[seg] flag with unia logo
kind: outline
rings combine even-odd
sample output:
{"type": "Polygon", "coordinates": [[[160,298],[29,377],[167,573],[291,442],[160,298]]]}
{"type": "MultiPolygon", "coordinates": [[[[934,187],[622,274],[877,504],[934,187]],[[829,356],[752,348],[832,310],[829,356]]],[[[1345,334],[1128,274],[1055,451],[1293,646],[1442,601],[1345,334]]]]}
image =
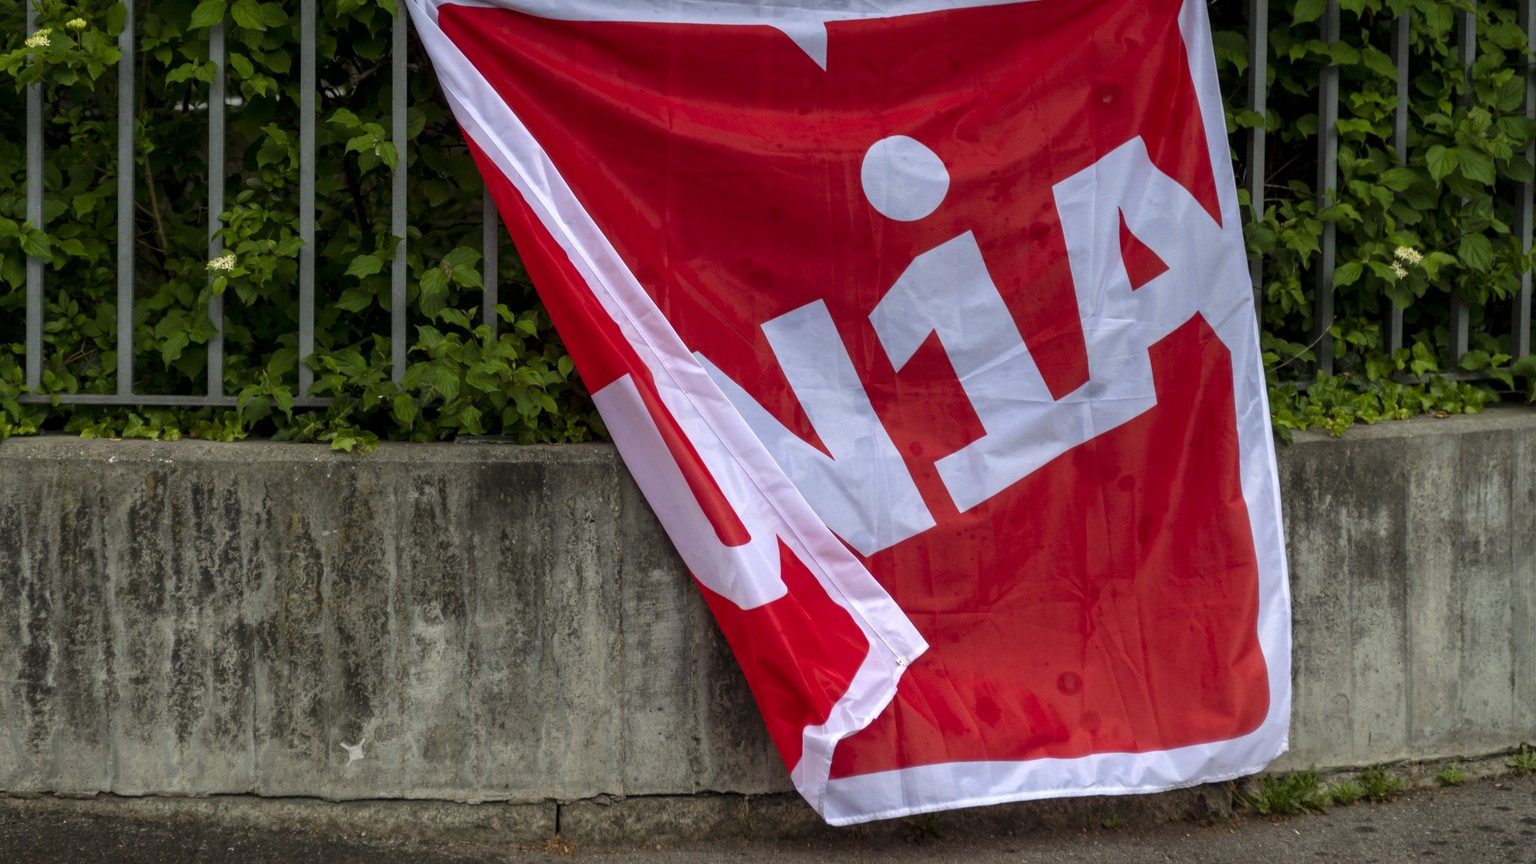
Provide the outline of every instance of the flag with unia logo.
{"type": "Polygon", "coordinates": [[[1254,773],[1285,749],[1290,701],[1290,620],[1276,474],[1250,282],[1204,1],[1183,0],[408,0],[414,21],[502,216],[623,457],[689,569],[737,657],[795,786],[829,823],[843,824],[953,807],[1045,797],[1155,791],[1254,773]]]}

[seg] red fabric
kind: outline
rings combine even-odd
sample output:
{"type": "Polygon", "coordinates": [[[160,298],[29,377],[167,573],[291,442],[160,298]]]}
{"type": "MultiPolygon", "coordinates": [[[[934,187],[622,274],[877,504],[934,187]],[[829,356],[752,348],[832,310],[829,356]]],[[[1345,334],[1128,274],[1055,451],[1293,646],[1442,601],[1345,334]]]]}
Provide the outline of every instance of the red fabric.
{"type": "MultiPolygon", "coordinates": [[[[954,760],[1023,759],[1162,749],[1235,737],[1258,727],[1270,704],[1265,665],[1257,640],[1257,569],[1238,472],[1232,381],[1228,353],[1199,318],[1165,339],[1152,352],[1159,403],[1151,412],[1068,453],[993,499],[962,514],[951,501],[933,463],[983,434],[943,351],[933,339],[897,374],[867,321],[874,306],[916,256],[968,230],[975,233],[990,271],[1055,397],[1083,385],[1089,367],[1052,186],[1139,134],[1158,167],[1186,187],[1219,220],[1214,177],[1177,26],[1178,0],[1041,0],[1029,3],[830,25],[829,63],[823,71],[785,35],[769,28],[550,21],[503,10],[444,6],[439,23],[528,127],[687,345],[707,356],[801,438],[817,441],[759,326],[815,300],[824,300],[877,410],[939,526],[868,559],[867,565],[933,646],[901,680],[896,701],[872,726],[838,746],[833,777],[954,760]],[[896,133],[919,136],[952,170],[950,194],[935,216],[906,224],[883,218],[863,198],[859,165],[870,143],[896,133]]],[[[790,765],[795,725],[816,718],[821,702],[784,708],[767,649],[752,643],[738,609],[711,599],[790,765]]],[[[563,257],[531,223],[508,219],[558,324],[567,335],[590,327],[574,274],[535,272],[537,256],[563,257]]],[[[599,388],[625,367],[622,340],[601,329],[570,344],[588,384],[599,388]]],[[[1134,286],[1167,267],[1127,231],[1122,238],[1134,286]]],[[[840,665],[814,672],[785,661],[822,693],[852,673],[840,665]]]]}

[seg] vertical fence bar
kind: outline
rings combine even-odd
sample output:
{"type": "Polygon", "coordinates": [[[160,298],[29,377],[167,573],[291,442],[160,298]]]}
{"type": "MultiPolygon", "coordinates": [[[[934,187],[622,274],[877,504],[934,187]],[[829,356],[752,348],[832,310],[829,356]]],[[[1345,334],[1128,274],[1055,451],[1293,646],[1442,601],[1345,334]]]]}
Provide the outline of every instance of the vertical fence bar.
{"type": "Polygon", "coordinates": [[[391,233],[397,240],[392,272],[391,337],[392,379],[397,383],[403,380],[406,366],[407,244],[408,217],[406,172],[407,168],[407,10],[398,5],[393,30],[391,63],[392,77],[392,139],[396,147],[397,161],[393,176],[391,208],[391,233]]]}
{"type": "MultiPolygon", "coordinates": [[[[208,116],[208,257],[210,261],[221,256],[223,249],[222,239],[218,236],[225,199],[225,147],[226,79],[225,24],[222,20],[209,29],[209,47],[210,59],[214,65],[214,76],[209,89],[208,116]]],[[[209,316],[214,329],[207,348],[207,395],[214,399],[224,394],[224,299],[221,294],[209,298],[209,316]]],[[[212,279],[216,271],[209,274],[212,279]]]]}
{"type": "Polygon", "coordinates": [[[488,188],[483,196],[483,229],[482,236],[483,258],[483,280],[482,319],[488,327],[492,338],[496,337],[499,323],[496,308],[498,303],[499,245],[501,233],[498,213],[488,188]]]}
{"type": "MultiPolygon", "coordinates": [[[[1452,368],[1456,367],[1461,359],[1470,349],[1470,310],[1467,302],[1459,290],[1452,286],[1449,358],[1452,368]]],[[[1463,96],[1463,107],[1471,106],[1473,99],[1471,88],[1471,70],[1476,54],[1476,2],[1473,0],[1471,10],[1460,12],[1459,49],[1464,65],[1464,78],[1466,90],[1463,96]]]]}
{"type": "MultiPolygon", "coordinates": [[[[1408,164],[1408,140],[1410,60],[1410,37],[1411,19],[1406,11],[1394,21],[1392,53],[1397,72],[1397,104],[1394,117],[1393,145],[1397,155],[1397,165],[1402,168],[1408,164]]],[[[1393,356],[1404,346],[1403,321],[1403,309],[1395,301],[1390,304],[1389,317],[1388,350],[1393,356]]]]}
{"type": "Polygon", "coordinates": [[[298,394],[306,397],[313,383],[313,371],[308,362],[314,351],[315,285],[316,251],[315,246],[316,126],[316,55],[317,25],[316,0],[302,0],[300,15],[301,27],[300,66],[301,74],[300,97],[300,140],[299,205],[301,245],[299,263],[298,394]]]}
{"type": "Polygon", "coordinates": [[[134,38],[136,25],[134,0],[123,0],[126,14],[124,28],[119,37],[119,49],[122,55],[119,66],[117,184],[117,395],[125,400],[133,396],[134,347],[133,340],[136,242],[135,221],[135,142],[134,138],[136,65],[134,38]]]}
{"type": "MultiPolygon", "coordinates": [[[[1321,74],[1319,122],[1319,169],[1317,196],[1318,210],[1322,211],[1333,204],[1332,191],[1337,185],[1339,84],[1339,68],[1331,62],[1323,67],[1321,74]]],[[[1336,222],[1324,221],[1314,306],[1317,370],[1320,375],[1331,375],[1334,367],[1333,342],[1330,330],[1334,316],[1334,276],[1337,237],[1336,222]]],[[[1339,40],[1340,34],[1340,0],[1328,0],[1323,18],[1323,41],[1330,46],[1339,40]]]]}
{"type": "MultiPolygon", "coordinates": [[[[1520,359],[1531,354],[1532,323],[1532,274],[1529,268],[1522,268],[1520,290],[1515,298],[1512,319],[1512,355],[1520,359]]],[[[1517,228],[1524,252],[1529,256],[1533,243],[1533,233],[1536,229],[1536,183],[1526,182],[1521,188],[1517,205],[1517,228]]],[[[1526,33],[1528,51],[1536,55],[1536,0],[1522,0],[1520,8],[1520,22],[1526,33]]],[[[1524,110],[1528,119],[1536,120],[1536,68],[1526,62],[1526,88],[1524,110]]],[[[1526,159],[1536,165],[1536,141],[1527,147],[1526,159]]]]}
{"type": "MultiPolygon", "coordinates": [[[[1250,59],[1248,96],[1250,109],[1261,117],[1267,117],[1267,82],[1269,0],[1252,0],[1250,7],[1250,59]]],[[[1249,132],[1248,164],[1251,219],[1261,221],[1265,212],[1265,183],[1267,178],[1266,151],[1266,129],[1262,122],[1249,132]]],[[[1263,264],[1261,255],[1255,255],[1250,261],[1250,273],[1254,295],[1255,313],[1261,316],[1263,293],[1263,264]]]]}
{"type": "MultiPolygon", "coordinates": [[[[26,144],[27,179],[26,184],[26,218],[34,228],[43,228],[43,135],[42,88],[39,83],[27,87],[26,102],[27,119],[26,144]]],[[[26,271],[26,315],[24,384],[33,394],[40,390],[44,363],[42,342],[43,322],[43,260],[37,256],[28,256],[26,271]]],[[[28,36],[37,31],[37,8],[28,1],[26,15],[26,29],[28,36]]]]}

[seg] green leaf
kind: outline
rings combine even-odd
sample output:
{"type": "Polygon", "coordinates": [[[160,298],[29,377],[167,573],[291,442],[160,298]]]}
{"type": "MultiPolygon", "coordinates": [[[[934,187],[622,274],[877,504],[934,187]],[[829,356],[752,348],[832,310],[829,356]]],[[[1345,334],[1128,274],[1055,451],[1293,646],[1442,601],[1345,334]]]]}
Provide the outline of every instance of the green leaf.
{"type": "Polygon", "coordinates": [[[477,250],[469,247],[459,246],[445,254],[442,259],[442,263],[450,269],[459,267],[472,266],[480,261],[481,253],[477,250]]]}
{"type": "Polygon", "coordinates": [[[278,3],[267,2],[261,4],[259,13],[263,24],[268,28],[278,28],[287,24],[289,19],[288,15],[278,3]]]}
{"type": "Polygon", "coordinates": [[[1463,145],[1458,150],[1462,175],[1468,179],[1486,185],[1493,185],[1496,181],[1494,162],[1491,156],[1476,148],[1463,145]]]}
{"type": "Polygon", "coordinates": [[[407,428],[413,428],[416,420],[419,415],[419,407],[414,397],[407,393],[401,393],[393,399],[391,413],[395,420],[407,428]]]}
{"type": "Polygon", "coordinates": [[[1389,169],[1380,176],[1380,183],[1395,192],[1402,192],[1406,190],[1417,180],[1418,176],[1416,172],[1408,168],[1397,167],[1389,169]]]}
{"type": "Polygon", "coordinates": [[[1293,13],[1293,24],[1303,24],[1320,19],[1326,7],[1326,0],[1298,0],[1293,13]]]}
{"type": "Polygon", "coordinates": [[[346,271],[346,275],[361,279],[379,273],[383,268],[383,261],[375,255],[365,254],[353,258],[346,271]]]}
{"type": "Polygon", "coordinates": [[[116,37],[126,28],[127,9],[122,2],[116,2],[107,7],[106,16],[106,29],[109,35],[116,37]]]}
{"type": "Polygon", "coordinates": [[[1362,62],[1368,69],[1383,78],[1395,81],[1397,74],[1396,64],[1392,60],[1389,55],[1382,51],[1368,46],[1362,52],[1362,62]]]}
{"type": "Polygon", "coordinates": [[[280,50],[273,50],[265,53],[261,59],[268,70],[279,75],[287,75],[292,69],[292,58],[288,52],[280,50]]]}
{"type": "Polygon", "coordinates": [[[442,332],[433,327],[426,325],[418,326],[418,343],[429,352],[435,351],[445,342],[446,338],[442,332]]]}
{"type": "Polygon", "coordinates": [[[469,406],[462,411],[460,416],[461,428],[470,434],[477,435],[485,434],[485,429],[481,422],[482,412],[477,408],[469,406]]]}
{"type": "Polygon", "coordinates": [[[1502,112],[1509,113],[1517,111],[1523,103],[1525,94],[1525,83],[1522,76],[1511,76],[1500,85],[1495,96],[1495,105],[1502,112]]]}
{"type": "Polygon", "coordinates": [[[199,70],[199,66],[193,63],[189,63],[178,66],[167,73],[166,80],[172,83],[181,83],[192,79],[197,76],[199,70]]]}
{"type": "Polygon", "coordinates": [[[189,29],[201,29],[213,26],[224,20],[227,5],[226,0],[203,0],[193,10],[190,21],[189,29]]]}
{"type": "Polygon", "coordinates": [[[1433,179],[1438,182],[1443,180],[1457,169],[1460,163],[1460,156],[1458,151],[1449,149],[1442,145],[1435,145],[1426,152],[1426,164],[1433,179]]]}
{"type": "Polygon", "coordinates": [[[420,288],[422,296],[435,298],[446,294],[448,283],[448,275],[440,268],[433,268],[424,272],[420,278],[420,288]]]}
{"type": "Polygon", "coordinates": [[[460,385],[459,378],[453,371],[438,363],[425,364],[424,379],[426,384],[434,391],[441,396],[444,402],[451,402],[458,396],[460,385]]]}
{"type": "Polygon", "coordinates": [[[452,281],[462,287],[474,289],[479,289],[483,287],[482,277],[479,270],[469,267],[455,267],[452,271],[452,281]]]}
{"type": "Polygon", "coordinates": [[[43,258],[49,257],[51,245],[48,235],[41,231],[31,228],[29,222],[23,229],[20,240],[20,245],[23,252],[28,255],[43,258]]]}
{"type": "Polygon", "coordinates": [[[1494,255],[1491,243],[1485,235],[1479,234],[1471,234],[1463,238],[1459,246],[1458,255],[1463,265],[1469,269],[1477,271],[1486,271],[1492,268],[1494,261],[1494,255]]]}
{"type": "Polygon", "coordinates": [[[493,373],[494,366],[490,364],[478,364],[468,370],[465,377],[465,382],[471,387],[486,393],[500,391],[504,386],[504,379],[493,373]]]}
{"type": "Polygon", "coordinates": [[[230,11],[232,19],[236,25],[250,30],[263,31],[267,29],[263,13],[257,0],[236,0],[230,11]]]}
{"type": "Polygon", "coordinates": [[[376,295],[374,291],[359,287],[353,287],[345,291],[337,300],[335,305],[339,308],[354,313],[360,312],[373,305],[376,295]]]}
{"type": "Polygon", "coordinates": [[[164,363],[168,365],[180,358],[184,350],[190,342],[189,334],[184,331],[178,331],[168,334],[160,344],[160,352],[164,363]]]}
{"type": "Polygon", "coordinates": [[[460,310],[451,308],[445,308],[439,313],[438,317],[440,321],[454,325],[467,330],[471,329],[469,316],[464,312],[460,310]]]}
{"type": "Polygon", "coordinates": [[[292,347],[279,348],[273,353],[266,366],[267,375],[274,380],[282,377],[295,368],[297,364],[298,354],[297,349],[292,347]]]}

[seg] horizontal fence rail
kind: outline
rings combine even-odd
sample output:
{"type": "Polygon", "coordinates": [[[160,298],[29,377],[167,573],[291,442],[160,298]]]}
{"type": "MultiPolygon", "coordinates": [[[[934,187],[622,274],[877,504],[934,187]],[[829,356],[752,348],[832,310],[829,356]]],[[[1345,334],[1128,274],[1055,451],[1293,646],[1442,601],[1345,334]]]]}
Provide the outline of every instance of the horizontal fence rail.
{"type": "MultiPolygon", "coordinates": [[[[135,0],[123,0],[127,22],[117,44],[121,51],[116,126],[118,160],[117,197],[116,392],[108,394],[51,393],[44,390],[45,261],[29,255],[26,266],[24,402],[93,405],[192,406],[235,407],[237,399],[225,391],[224,297],[214,296],[208,307],[214,333],[207,345],[207,391],[202,394],[153,394],[136,392],[134,384],[135,236],[135,51],[135,0]]],[[[299,358],[311,358],[316,346],[317,0],[300,0],[298,229],[302,244],[297,254],[297,346],[299,358]]],[[[393,21],[389,64],[392,84],[390,138],[398,155],[391,179],[390,230],[396,242],[390,266],[389,352],[392,380],[402,382],[407,368],[409,215],[407,206],[408,16],[402,8],[393,21]]],[[[207,109],[208,207],[208,256],[211,262],[224,254],[220,216],[227,208],[226,116],[233,104],[226,91],[226,25],[220,22],[209,30],[209,58],[214,68],[207,109]]],[[[1316,194],[1319,211],[1333,204],[1339,179],[1340,68],[1324,64],[1318,84],[1318,169],[1316,194]]],[[[1332,373],[1337,355],[1332,337],[1338,244],[1336,223],[1324,220],[1313,300],[1316,370],[1332,373]]],[[[44,129],[48,113],[42,86],[32,85],[26,91],[26,215],[35,227],[44,227],[44,129]]],[[[1399,167],[1410,164],[1409,101],[1412,64],[1410,18],[1405,13],[1394,21],[1390,48],[1397,77],[1392,143],[1399,167]]],[[[1268,109],[1270,0],[1250,0],[1247,106],[1262,118],[1268,109]]],[[[488,192],[481,206],[483,267],[482,320],[495,335],[497,324],[499,245],[504,235],[488,192]]],[[[1249,130],[1246,153],[1251,216],[1259,218],[1265,214],[1268,136],[1261,122],[1249,130]]],[[[1517,358],[1531,355],[1532,273],[1524,268],[1511,313],[1510,353],[1517,358]]],[[[1524,182],[1516,191],[1514,228],[1528,257],[1536,224],[1536,183],[1524,182]]],[[[1457,291],[1451,291],[1450,332],[1452,360],[1468,352],[1471,308],[1457,291]]],[[[1456,39],[1469,81],[1477,43],[1475,12],[1460,11],[1456,39]]],[[[322,407],[331,399],[309,395],[316,377],[308,362],[298,362],[295,406],[322,407]]],[[[1392,354],[1404,347],[1404,309],[1390,302],[1385,312],[1386,346],[1392,354]]],[[[1519,20],[1530,52],[1536,53],[1536,0],[1518,0],[1519,20]]],[[[1324,44],[1340,39],[1340,0],[1327,0],[1320,25],[1324,44]]],[[[1523,115],[1536,121],[1536,73],[1527,62],[1523,115]]],[[[1263,264],[1256,256],[1250,264],[1256,305],[1263,301],[1263,264]]],[[[28,2],[27,32],[36,29],[37,12],[28,2]]],[[[1525,157],[1536,163],[1536,145],[1531,145],[1525,157]]]]}

